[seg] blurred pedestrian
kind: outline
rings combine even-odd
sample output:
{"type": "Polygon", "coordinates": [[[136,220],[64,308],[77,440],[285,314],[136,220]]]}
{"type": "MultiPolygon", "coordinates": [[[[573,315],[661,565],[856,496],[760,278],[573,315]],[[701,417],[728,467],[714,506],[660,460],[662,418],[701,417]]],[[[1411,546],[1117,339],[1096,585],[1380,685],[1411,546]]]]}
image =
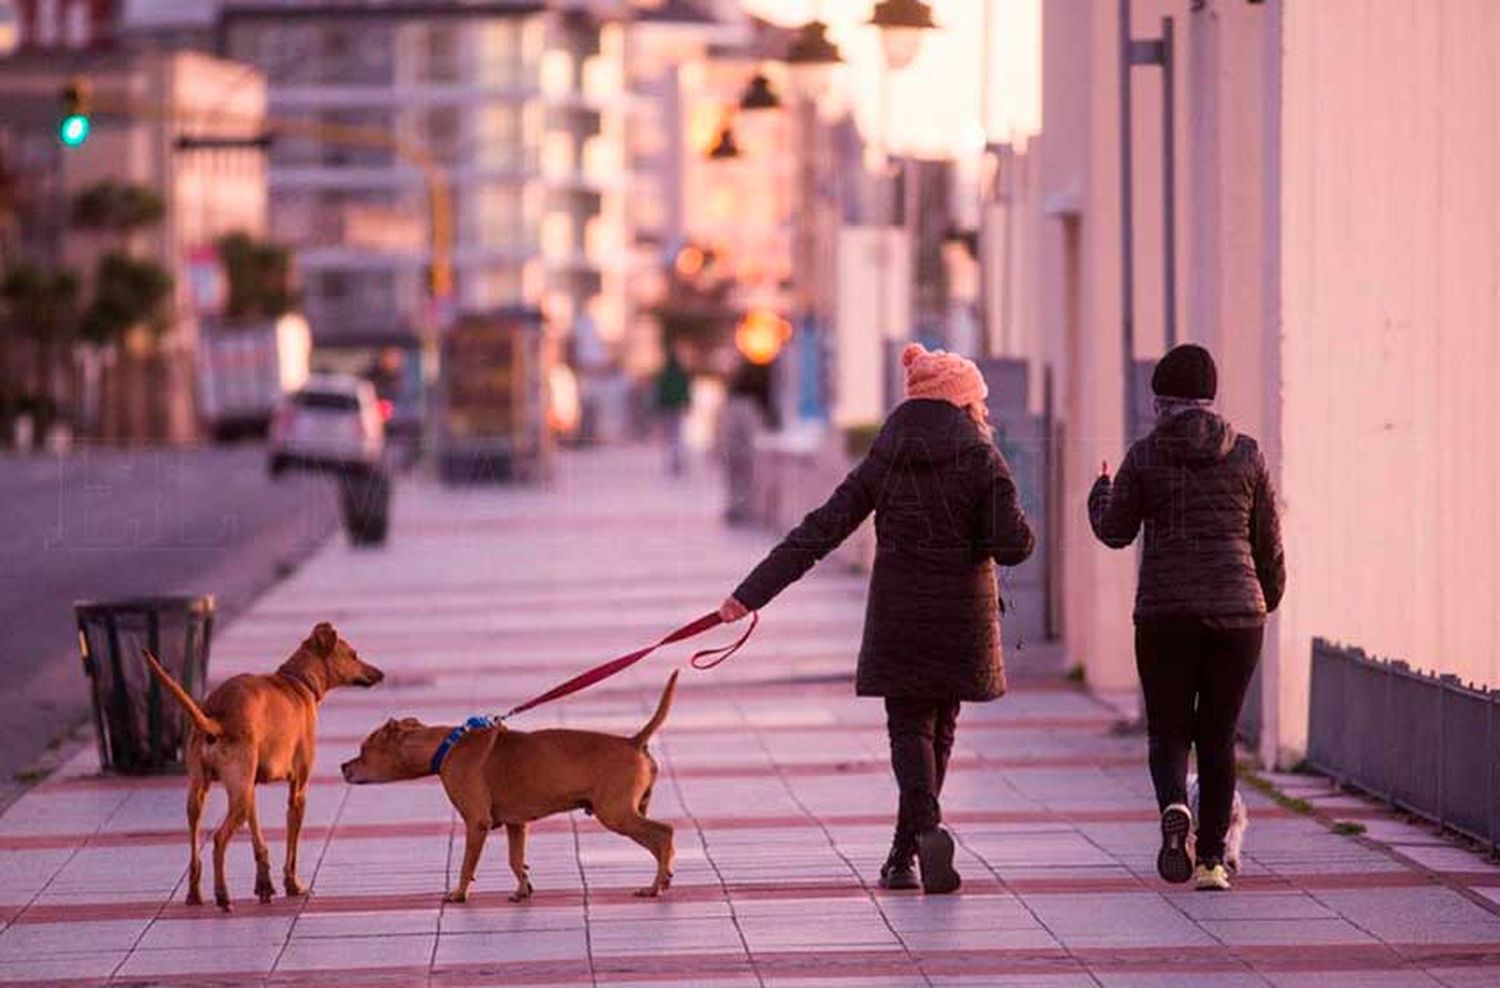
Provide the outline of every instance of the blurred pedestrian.
{"type": "Polygon", "coordinates": [[[657,377],[655,391],[655,405],[665,430],[667,472],[673,476],[680,476],[686,468],[683,434],[683,425],[691,400],[691,383],[680,359],[676,347],[670,347],[668,351],[665,363],[657,377]]]}
{"type": "Polygon", "coordinates": [[[892,763],[900,794],[894,840],[879,881],[883,888],[916,888],[914,862],[920,866],[920,886],[929,893],[954,892],[961,882],[953,866],[954,840],[941,825],[940,795],[953,743],[960,703],[990,701],[1005,693],[996,564],[1017,565],[1031,554],[1035,538],[1022,510],[1009,467],[991,440],[985,401],[989,392],[976,364],[961,357],[911,344],[903,352],[907,398],[888,417],[869,452],[823,505],[809,514],[751,573],[721,606],[720,615],[732,621],[764,606],[846,538],[874,511],[877,549],[856,676],[857,695],[884,698],[892,763]]]}
{"type": "Polygon", "coordinates": [[[1151,380],[1158,420],[1150,434],[1130,447],[1113,482],[1106,463],[1089,496],[1089,517],[1096,536],[1110,548],[1125,548],[1144,530],[1134,614],[1136,660],[1145,699],[1150,769],[1161,815],[1162,846],[1158,854],[1158,873],[1169,882],[1194,881],[1201,890],[1228,890],[1231,876],[1223,858],[1235,789],[1235,733],[1241,707],[1261,651],[1265,618],[1282,600],[1286,576],[1275,497],[1264,457],[1253,438],[1239,434],[1214,409],[1218,373],[1209,352],[1187,343],[1172,349],[1158,364],[1151,380]],[[1195,828],[1187,797],[1189,748],[1196,748],[1201,794],[1194,863],[1189,836],[1195,828]]]}
{"type": "Polygon", "coordinates": [[[771,374],[769,366],[742,360],[729,383],[721,430],[727,496],[725,519],[729,525],[743,524],[753,519],[754,445],[756,436],[774,423],[771,395],[771,374]]]}

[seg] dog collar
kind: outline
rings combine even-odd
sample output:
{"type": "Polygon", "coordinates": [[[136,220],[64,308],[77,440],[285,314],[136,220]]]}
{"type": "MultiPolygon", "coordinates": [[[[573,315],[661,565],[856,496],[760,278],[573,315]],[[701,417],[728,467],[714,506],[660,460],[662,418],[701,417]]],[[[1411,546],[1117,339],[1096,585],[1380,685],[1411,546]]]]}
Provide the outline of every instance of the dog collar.
{"type": "Polygon", "coordinates": [[[439,772],[448,753],[457,742],[468,733],[472,731],[485,729],[493,727],[498,722],[493,718],[472,716],[461,725],[453,729],[440,744],[431,759],[430,766],[431,772],[435,774],[439,772]]]}

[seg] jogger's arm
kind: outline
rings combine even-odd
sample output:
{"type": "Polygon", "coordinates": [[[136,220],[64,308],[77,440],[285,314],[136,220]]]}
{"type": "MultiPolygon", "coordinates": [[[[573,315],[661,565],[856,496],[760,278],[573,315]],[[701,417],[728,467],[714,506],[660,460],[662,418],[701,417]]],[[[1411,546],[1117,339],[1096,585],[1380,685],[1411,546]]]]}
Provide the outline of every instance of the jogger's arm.
{"type": "Polygon", "coordinates": [[[1263,455],[1257,450],[1256,457],[1257,478],[1251,514],[1250,527],[1251,544],[1257,577],[1260,583],[1268,612],[1276,610],[1284,594],[1286,579],[1285,557],[1282,545],[1278,510],[1275,501],[1275,493],[1263,455]]]}
{"type": "Polygon", "coordinates": [[[1113,481],[1104,473],[1095,482],[1088,498],[1088,508],[1091,527],[1097,538],[1110,548],[1125,548],[1134,541],[1142,522],[1142,502],[1136,450],[1133,446],[1127,453],[1113,481]]]}

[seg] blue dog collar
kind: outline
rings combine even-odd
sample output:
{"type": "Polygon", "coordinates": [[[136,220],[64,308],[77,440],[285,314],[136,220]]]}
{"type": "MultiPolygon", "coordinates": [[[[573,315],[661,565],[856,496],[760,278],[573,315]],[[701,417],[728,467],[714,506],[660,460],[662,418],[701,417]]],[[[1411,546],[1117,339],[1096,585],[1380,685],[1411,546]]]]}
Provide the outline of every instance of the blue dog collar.
{"type": "Polygon", "coordinates": [[[430,764],[430,771],[435,774],[439,772],[444,761],[451,748],[463,737],[471,731],[487,729],[495,726],[498,721],[494,718],[474,716],[469,718],[461,725],[453,729],[440,744],[432,757],[430,764]]]}

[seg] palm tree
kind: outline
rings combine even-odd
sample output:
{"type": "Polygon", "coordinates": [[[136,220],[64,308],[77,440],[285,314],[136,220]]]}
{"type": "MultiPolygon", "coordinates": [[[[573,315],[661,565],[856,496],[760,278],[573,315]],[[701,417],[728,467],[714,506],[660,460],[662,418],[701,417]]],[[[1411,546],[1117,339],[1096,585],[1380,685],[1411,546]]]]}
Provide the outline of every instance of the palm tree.
{"type": "MultiPolygon", "coordinates": [[[[76,332],[79,280],[75,273],[66,269],[49,269],[31,264],[21,264],[11,269],[0,282],[0,298],[5,302],[6,316],[4,323],[8,335],[29,340],[34,358],[35,394],[22,394],[14,406],[18,411],[23,402],[35,406],[39,434],[46,432],[57,407],[55,373],[58,355],[67,353],[76,332]]],[[[0,381],[6,405],[12,405],[9,378],[0,381]]]]}
{"type": "Polygon", "coordinates": [[[114,234],[126,239],[136,231],[160,222],[165,214],[164,202],[150,187],[105,180],[84,188],[75,196],[72,206],[72,223],[76,228],[114,234]]]}
{"type": "MultiPolygon", "coordinates": [[[[72,201],[72,226],[115,238],[116,246],[98,259],[93,282],[93,295],[81,318],[80,331],[83,339],[96,347],[93,354],[117,353],[128,332],[143,325],[155,338],[169,326],[173,282],[169,271],[154,260],[134,257],[131,250],[134,233],[161,222],[166,212],[162,198],[150,187],[104,180],[81,190],[72,201]]],[[[140,376],[145,370],[131,361],[116,363],[113,415],[122,431],[127,420],[131,393],[140,396],[147,387],[140,376]]]]}

